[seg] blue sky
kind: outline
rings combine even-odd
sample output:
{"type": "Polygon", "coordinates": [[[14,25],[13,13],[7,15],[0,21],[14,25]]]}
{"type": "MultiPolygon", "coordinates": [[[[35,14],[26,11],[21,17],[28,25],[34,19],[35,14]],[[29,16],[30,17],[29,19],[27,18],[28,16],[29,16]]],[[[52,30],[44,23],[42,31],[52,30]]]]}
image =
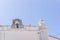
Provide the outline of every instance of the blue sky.
{"type": "Polygon", "coordinates": [[[23,20],[24,25],[30,25],[28,24],[34,25],[38,25],[40,19],[43,18],[46,22],[48,24],[49,34],[50,35],[58,37],[60,37],[60,30],[59,32],[60,28],[60,0],[0,0],[0,24],[3,25],[11,25],[12,23],[12,19],[17,18],[18,18],[23,20]]]}

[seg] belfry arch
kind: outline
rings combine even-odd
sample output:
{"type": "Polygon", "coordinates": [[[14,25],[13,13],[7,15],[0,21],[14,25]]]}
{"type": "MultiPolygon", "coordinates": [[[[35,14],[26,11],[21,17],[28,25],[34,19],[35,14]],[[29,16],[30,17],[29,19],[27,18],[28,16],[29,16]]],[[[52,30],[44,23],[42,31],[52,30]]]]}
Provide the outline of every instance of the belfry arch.
{"type": "Polygon", "coordinates": [[[23,28],[23,25],[22,20],[18,19],[13,19],[12,24],[12,28],[23,28]]]}

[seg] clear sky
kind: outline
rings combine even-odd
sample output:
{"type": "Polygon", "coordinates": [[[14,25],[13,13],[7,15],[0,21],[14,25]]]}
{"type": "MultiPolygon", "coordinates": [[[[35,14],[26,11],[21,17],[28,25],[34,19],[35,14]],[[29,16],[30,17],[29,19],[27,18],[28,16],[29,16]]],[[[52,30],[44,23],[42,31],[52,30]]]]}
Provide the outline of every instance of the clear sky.
{"type": "Polygon", "coordinates": [[[9,25],[10,24],[11,25],[12,23],[12,19],[17,18],[22,19],[24,24],[27,25],[31,24],[32,25],[38,25],[40,19],[43,18],[46,22],[48,26],[49,31],[49,35],[56,36],[56,37],[60,37],[60,0],[0,0],[0,25],[9,25]]]}

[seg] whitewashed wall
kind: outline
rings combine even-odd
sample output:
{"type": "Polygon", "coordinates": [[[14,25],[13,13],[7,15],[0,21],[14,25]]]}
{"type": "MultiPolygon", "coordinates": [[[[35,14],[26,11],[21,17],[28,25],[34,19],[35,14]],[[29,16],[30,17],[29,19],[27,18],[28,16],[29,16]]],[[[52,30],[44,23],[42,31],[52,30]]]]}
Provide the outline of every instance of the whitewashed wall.
{"type": "MultiPolygon", "coordinates": [[[[10,30],[12,31],[0,31],[0,40],[40,40],[44,39],[42,40],[45,40],[44,35],[43,34],[45,33],[42,34],[43,36],[39,36],[42,35],[38,33],[40,31],[26,31],[20,30],[22,31],[18,31],[14,30],[16,31],[12,30],[14,31],[10,30]],[[41,39],[41,38],[42,38],[42,39],[41,39]]],[[[57,40],[59,39],[55,38],[48,36],[49,40],[57,40]]]]}
{"type": "Polygon", "coordinates": [[[39,40],[39,33],[38,35],[37,31],[2,31],[4,32],[0,32],[0,40],[39,40]]]}

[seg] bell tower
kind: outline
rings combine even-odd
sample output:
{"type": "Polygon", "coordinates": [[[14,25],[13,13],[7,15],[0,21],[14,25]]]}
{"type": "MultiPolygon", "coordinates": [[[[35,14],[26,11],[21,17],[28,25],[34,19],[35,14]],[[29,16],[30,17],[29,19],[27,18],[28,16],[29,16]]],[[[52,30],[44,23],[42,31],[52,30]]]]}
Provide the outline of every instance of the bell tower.
{"type": "Polygon", "coordinates": [[[23,28],[23,25],[22,20],[18,19],[13,19],[12,24],[12,28],[23,28]]]}

